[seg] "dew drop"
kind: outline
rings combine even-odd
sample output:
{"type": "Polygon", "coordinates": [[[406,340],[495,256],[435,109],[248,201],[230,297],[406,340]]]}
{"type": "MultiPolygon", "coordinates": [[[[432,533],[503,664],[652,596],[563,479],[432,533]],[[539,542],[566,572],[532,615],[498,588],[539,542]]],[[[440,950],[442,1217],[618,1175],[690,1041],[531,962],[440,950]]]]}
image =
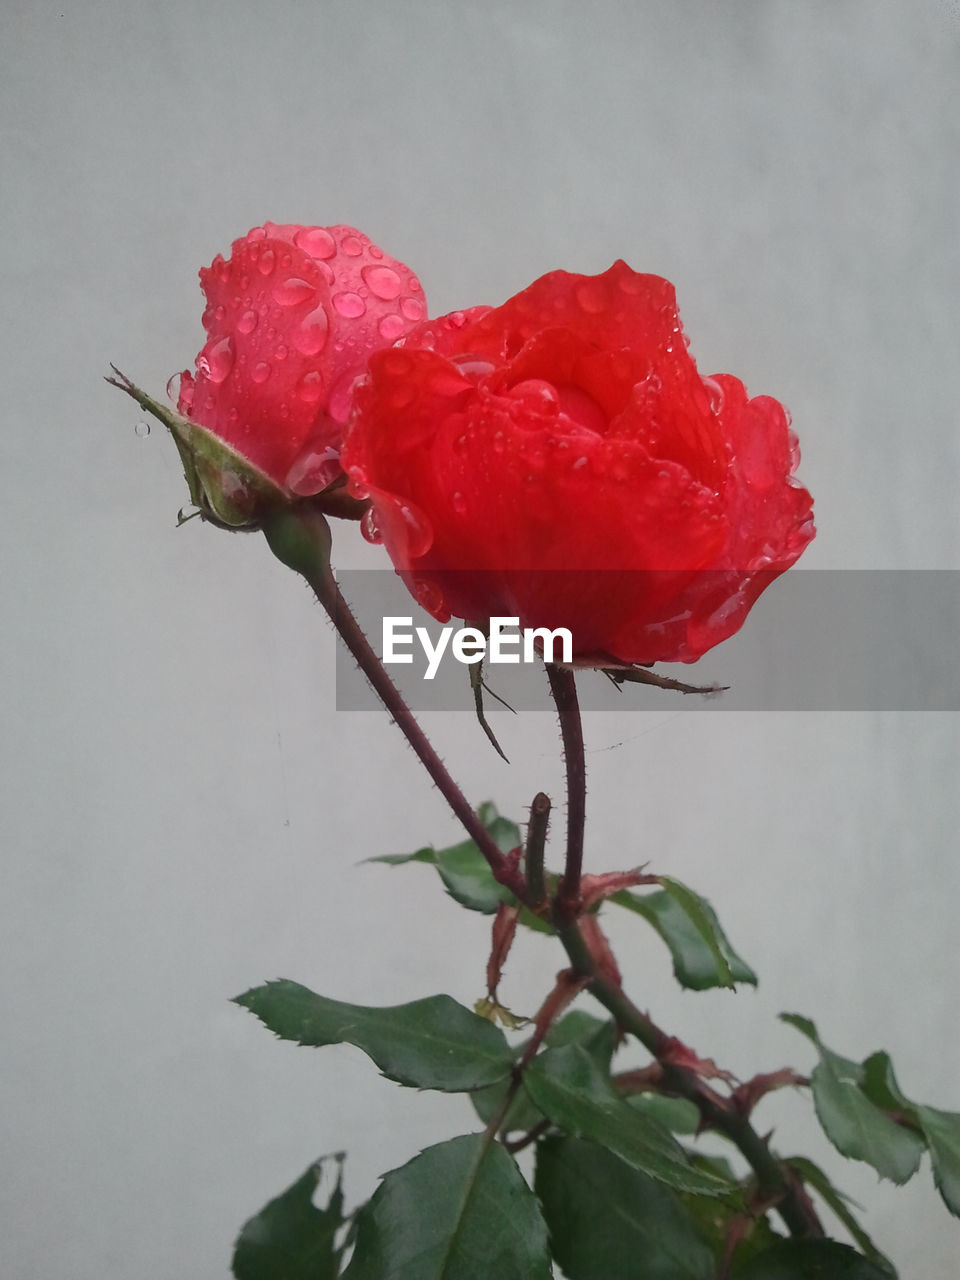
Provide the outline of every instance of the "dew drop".
{"type": "Polygon", "coordinates": [[[364,513],[360,521],[361,534],[367,542],[376,545],[382,544],[383,536],[377,520],[376,513],[374,507],[369,507],[364,513]]]}
{"type": "Polygon", "coordinates": [[[366,304],[357,293],[348,291],[334,294],[332,300],[334,308],[344,317],[353,319],[358,318],[366,312],[366,304]]]}
{"type": "Polygon", "coordinates": [[[259,272],[264,276],[269,276],[274,271],[276,263],[276,255],[273,249],[267,247],[260,256],[257,264],[259,272]]]}
{"type": "Polygon", "coordinates": [[[315,292],[314,287],[300,277],[289,277],[273,285],[272,296],[281,306],[288,307],[300,304],[312,298],[315,292]]]}
{"type": "Polygon", "coordinates": [[[417,579],[413,586],[413,593],[418,602],[428,612],[435,616],[445,612],[443,591],[436,583],[428,579],[417,579]]]}
{"type": "Polygon", "coordinates": [[[136,435],[141,438],[149,436],[151,429],[150,424],[144,420],[140,420],[135,425],[134,430],[136,435]]]}
{"type": "Polygon", "coordinates": [[[271,367],[268,362],[262,361],[256,364],[251,371],[251,378],[254,383],[258,384],[262,384],[266,382],[270,376],[271,372],[271,367]]]}
{"type": "Polygon", "coordinates": [[[560,401],[557,389],[551,382],[541,379],[528,379],[513,386],[510,390],[510,396],[536,412],[547,414],[555,414],[559,413],[560,401]]]}
{"type": "Polygon", "coordinates": [[[233,365],[233,343],[229,335],[204,349],[198,358],[197,365],[198,371],[204,374],[212,384],[219,385],[225,381],[229,374],[233,365]]]}
{"type": "Polygon", "coordinates": [[[381,336],[388,342],[394,342],[403,334],[405,326],[402,318],[397,315],[388,315],[381,318],[378,324],[378,330],[381,336]]]}
{"type": "Polygon", "coordinates": [[[463,494],[460,491],[453,493],[451,501],[454,510],[457,514],[464,515],[467,509],[467,504],[463,494]]]}
{"type": "Polygon", "coordinates": [[[168,380],[165,388],[167,397],[175,406],[179,403],[181,379],[182,374],[178,372],[172,375],[168,380]]]}
{"type": "Polygon", "coordinates": [[[379,299],[389,301],[398,297],[402,284],[400,277],[397,272],[390,267],[383,265],[365,266],[361,273],[362,278],[373,294],[379,299]]]}
{"type": "Polygon", "coordinates": [[[290,335],[290,340],[297,351],[306,356],[315,356],[323,349],[327,341],[328,331],[328,318],[324,307],[320,305],[306,315],[299,325],[290,335]]]}
{"type": "Polygon", "coordinates": [[[715,379],[708,377],[703,377],[702,382],[707,391],[709,398],[709,404],[710,412],[717,414],[721,412],[724,402],[724,394],[721,386],[715,379]]]}
{"type": "Polygon", "coordinates": [[[310,257],[323,260],[334,257],[336,253],[336,244],[332,236],[326,229],[318,227],[304,227],[294,234],[294,244],[310,257]]]}
{"type": "Polygon", "coordinates": [[[416,299],[408,297],[403,297],[400,302],[400,309],[403,315],[409,320],[413,322],[421,320],[424,315],[424,308],[422,302],[416,299]]]}
{"type": "Polygon", "coordinates": [[[364,246],[361,240],[355,236],[345,236],[341,243],[341,247],[343,251],[347,256],[356,257],[362,255],[364,246]]]}
{"type": "Polygon", "coordinates": [[[494,435],[492,441],[492,449],[497,454],[503,454],[505,449],[504,432],[499,430],[494,435]]]}
{"type": "Polygon", "coordinates": [[[582,455],[574,461],[571,467],[571,471],[579,471],[584,469],[588,464],[588,456],[582,455]]]}
{"type": "Polygon", "coordinates": [[[357,384],[362,379],[363,374],[354,370],[348,370],[333,386],[330,391],[327,407],[327,411],[331,419],[341,425],[345,424],[350,415],[352,407],[354,390],[357,384]]]}
{"type": "Polygon", "coordinates": [[[432,527],[426,517],[407,504],[401,504],[399,511],[407,541],[406,553],[413,560],[425,554],[433,542],[433,532],[432,527]]]}
{"type": "Polygon", "coordinates": [[[308,404],[315,404],[320,400],[323,394],[324,388],[322,375],[316,371],[309,371],[297,382],[296,394],[301,401],[308,404]]]}
{"type": "Polygon", "coordinates": [[[494,372],[495,367],[493,363],[477,355],[470,353],[454,357],[453,362],[463,375],[478,379],[494,372]]]}
{"type": "Polygon", "coordinates": [[[314,441],[307,444],[294,461],[286,478],[286,486],[291,492],[304,497],[311,496],[324,490],[341,475],[339,452],[330,446],[321,442],[314,441]]]}
{"type": "Polygon", "coordinates": [[[256,328],[258,321],[258,317],[257,312],[251,309],[241,314],[237,321],[237,332],[245,335],[250,333],[256,328]]]}

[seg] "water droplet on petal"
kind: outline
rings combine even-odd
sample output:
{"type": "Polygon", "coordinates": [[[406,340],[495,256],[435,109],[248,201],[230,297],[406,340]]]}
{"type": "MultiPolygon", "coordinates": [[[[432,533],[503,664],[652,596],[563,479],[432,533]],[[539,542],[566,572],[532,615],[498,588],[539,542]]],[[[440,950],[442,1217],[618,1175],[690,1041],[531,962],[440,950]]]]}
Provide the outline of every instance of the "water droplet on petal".
{"type": "Polygon", "coordinates": [[[198,371],[204,374],[211,383],[218,385],[225,381],[232,368],[234,355],[232,338],[228,335],[205,349],[198,358],[197,365],[198,371]]]}
{"type": "Polygon", "coordinates": [[[265,225],[251,229],[246,238],[250,241],[254,241],[266,238],[267,232],[265,225]]]}
{"type": "Polygon", "coordinates": [[[363,373],[355,370],[349,370],[341,376],[331,389],[327,406],[327,411],[331,419],[340,425],[346,424],[352,408],[354,390],[358,382],[362,381],[363,373]]]}
{"type": "Polygon", "coordinates": [[[299,325],[289,336],[293,345],[301,354],[312,357],[318,354],[325,346],[328,334],[328,318],[324,307],[320,305],[306,315],[299,325]]]}
{"type": "Polygon", "coordinates": [[[413,585],[413,593],[416,599],[426,611],[436,616],[445,611],[443,593],[440,587],[434,582],[428,579],[417,579],[413,585]]]}
{"type": "Polygon", "coordinates": [[[404,323],[401,317],[397,315],[388,315],[381,318],[378,324],[378,329],[381,336],[388,342],[394,342],[403,334],[405,327],[404,323]]]}
{"type": "Polygon", "coordinates": [[[298,398],[305,403],[314,404],[321,399],[324,391],[323,377],[318,371],[310,371],[299,380],[296,390],[298,398]]]}
{"type": "Polygon", "coordinates": [[[511,397],[522,402],[526,406],[537,412],[548,414],[555,414],[559,412],[560,400],[557,388],[551,383],[542,379],[528,379],[513,386],[509,393],[511,397]]]}
{"type": "Polygon", "coordinates": [[[321,492],[341,475],[339,451],[324,443],[309,442],[296,458],[286,477],[286,485],[289,490],[299,496],[307,497],[321,492]]]}
{"type": "Polygon", "coordinates": [[[400,309],[403,315],[409,320],[415,322],[421,320],[424,316],[424,308],[422,302],[413,298],[405,297],[400,300],[400,309]]]}
{"type": "Polygon", "coordinates": [[[367,542],[376,545],[382,544],[383,536],[378,523],[375,509],[371,506],[364,513],[360,521],[361,534],[367,542]]]}
{"type": "Polygon", "coordinates": [[[247,310],[238,318],[236,326],[238,333],[246,335],[250,333],[255,329],[258,322],[258,316],[255,310],[247,310]]]}
{"type": "Polygon", "coordinates": [[[453,357],[453,362],[464,375],[477,379],[481,378],[493,372],[495,368],[494,364],[480,356],[469,354],[453,357]]]}
{"type": "Polygon", "coordinates": [[[347,318],[358,318],[366,312],[366,304],[357,293],[348,291],[334,294],[332,298],[333,305],[340,314],[347,318]]]}
{"type": "Polygon", "coordinates": [[[271,372],[271,367],[268,362],[262,361],[256,364],[251,371],[251,378],[254,383],[259,384],[265,383],[270,376],[271,372]]]}
{"type": "Polygon", "coordinates": [[[458,491],[454,493],[451,500],[454,511],[461,515],[465,514],[467,507],[466,501],[462,493],[458,491]]]}
{"type": "Polygon", "coordinates": [[[303,252],[316,259],[329,259],[336,255],[336,244],[332,236],[326,229],[318,227],[305,228],[296,232],[294,236],[294,242],[303,252]]]}
{"type": "Polygon", "coordinates": [[[702,382],[708,393],[710,411],[715,414],[719,414],[723,408],[724,400],[724,395],[721,385],[715,380],[708,377],[703,377],[702,382]]]}
{"type": "Polygon", "coordinates": [[[140,420],[135,425],[134,429],[135,433],[138,437],[143,438],[149,435],[151,430],[150,424],[144,420],[140,420]]]}
{"type": "Polygon", "coordinates": [[[383,265],[365,266],[361,273],[363,279],[373,294],[378,298],[389,301],[395,299],[399,295],[402,285],[401,279],[397,272],[390,267],[383,265]]]}
{"type": "Polygon", "coordinates": [[[433,530],[431,525],[424,515],[412,507],[406,504],[402,504],[399,509],[407,542],[406,553],[411,559],[419,558],[429,549],[433,542],[433,530]]]}
{"type": "Polygon", "coordinates": [[[165,387],[167,397],[174,405],[178,404],[180,396],[181,373],[178,372],[172,375],[168,380],[165,387]]]}
{"type": "Polygon", "coordinates": [[[577,458],[573,463],[571,467],[571,471],[579,471],[587,467],[589,459],[584,455],[577,458]]]}
{"type": "Polygon", "coordinates": [[[260,256],[257,265],[261,274],[268,277],[274,270],[276,263],[276,255],[273,249],[266,247],[260,256]]]}
{"type": "Polygon", "coordinates": [[[349,235],[344,237],[341,243],[341,247],[344,253],[348,256],[355,257],[360,256],[363,252],[363,243],[358,237],[349,235]]]}
{"type": "Polygon", "coordinates": [[[297,305],[311,299],[315,292],[314,287],[306,281],[298,277],[289,277],[277,283],[272,290],[273,297],[281,306],[288,307],[297,305]]]}

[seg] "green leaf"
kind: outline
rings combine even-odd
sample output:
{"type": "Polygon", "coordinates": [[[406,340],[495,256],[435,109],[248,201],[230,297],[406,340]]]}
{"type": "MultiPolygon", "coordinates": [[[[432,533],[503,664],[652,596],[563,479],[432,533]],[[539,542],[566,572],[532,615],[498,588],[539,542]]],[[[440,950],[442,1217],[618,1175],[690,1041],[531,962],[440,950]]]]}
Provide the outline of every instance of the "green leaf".
{"type": "Polygon", "coordinates": [[[645,1280],[712,1280],[716,1272],[713,1254],[700,1235],[692,1215],[675,1193],[597,1144],[570,1138],[551,1137],[538,1144],[535,1186],[548,1225],[553,1255],[569,1280],[609,1280],[613,1277],[643,1276],[645,1280]]]}
{"type": "Polygon", "coordinates": [[[711,1195],[729,1194],[734,1189],[724,1180],[693,1167],[682,1148],[666,1128],[651,1118],[641,1115],[617,1094],[609,1080],[582,1046],[574,1044],[546,1051],[535,1058],[524,1071],[524,1086],[540,1110],[557,1126],[573,1136],[594,1140],[612,1151],[632,1167],[676,1188],[711,1195]]]}
{"type": "MultiPolygon", "coordinates": [[[[608,1072],[616,1040],[616,1024],[611,1020],[601,1020],[576,1009],[568,1013],[550,1028],[544,1040],[548,1048],[570,1043],[580,1043],[603,1071],[608,1072]]],[[[522,1090],[516,1094],[500,1127],[507,1132],[527,1132],[544,1118],[526,1091],[522,1090]]],[[[477,1114],[484,1123],[488,1123],[502,1108],[512,1081],[508,1078],[486,1088],[471,1093],[470,1097],[477,1114]]],[[[526,1040],[514,1048],[515,1059],[519,1059],[530,1043],[526,1040]]]]}
{"type": "Polygon", "coordinates": [[[851,1211],[849,1198],[837,1189],[822,1170],[812,1161],[804,1157],[791,1157],[786,1163],[796,1172],[805,1184],[815,1190],[843,1224],[862,1251],[891,1276],[896,1278],[896,1272],[891,1262],[878,1250],[851,1211]]]}
{"type": "Polygon", "coordinates": [[[335,1280],[339,1273],[340,1248],[335,1247],[335,1235],[343,1223],[342,1154],[317,1161],[288,1189],[245,1223],[236,1244],[232,1262],[232,1273],[239,1280],[335,1280]],[[313,1199],[328,1159],[336,1163],[336,1183],[323,1210],[314,1206],[313,1199]]]}
{"type": "Polygon", "coordinates": [[[922,1132],[930,1153],[935,1183],[949,1210],[956,1216],[960,1216],[960,1114],[943,1111],[913,1103],[904,1096],[898,1085],[889,1056],[881,1051],[870,1056],[863,1064],[864,1079],[862,1087],[876,1105],[900,1115],[922,1132]]]}
{"type": "Polygon", "coordinates": [[[960,1114],[942,1111],[924,1106],[917,1106],[916,1114],[930,1152],[935,1183],[945,1203],[952,1214],[960,1218],[960,1114]]]}
{"type": "MultiPolygon", "coordinates": [[[[494,914],[502,902],[516,904],[513,893],[497,882],[480,850],[472,840],[468,840],[440,851],[429,845],[412,853],[377,856],[364,861],[396,866],[414,862],[426,863],[435,867],[449,894],[465,908],[485,914],[494,914]]],[[[518,825],[499,814],[492,802],[485,802],[477,808],[477,814],[501,851],[507,854],[522,843],[518,825]]],[[[535,915],[525,907],[520,910],[519,922],[534,931],[552,934],[556,931],[549,921],[535,915]]]]}
{"type": "MultiPolygon", "coordinates": [[[[469,909],[486,914],[494,914],[501,902],[516,902],[513,893],[496,881],[485,858],[471,839],[444,849],[425,847],[411,854],[388,855],[367,860],[397,866],[413,861],[430,863],[435,866],[447,890],[454,899],[469,909]]],[[[500,815],[491,802],[485,802],[477,808],[478,817],[501,851],[507,853],[522,843],[518,826],[500,815]]]]}
{"type": "Polygon", "coordinates": [[[663,1125],[671,1132],[686,1135],[693,1135],[699,1130],[700,1114],[696,1105],[687,1099],[670,1097],[653,1093],[638,1093],[626,1097],[627,1104],[643,1115],[663,1125]]]}
{"type": "Polygon", "coordinates": [[[862,1087],[866,1073],[861,1065],[834,1053],[823,1045],[813,1023],[800,1015],[781,1013],[781,1019],[796,1027],[817,1046],[821,1059],[811,1076],[811,1088],[818,1118],[829,1139],[843,1155],[868,1163],[882,1176],[898,1184],[906,1182],[917,1170],[924,1148],[923,1140],[914,1131],[895,1122],[867,1096],[862,1087]]]}
{"type": "Polygon", "coordinates": [[[659,934],[670,950],[675,976],[682,986],[696,990],[733,986],[737,983],[757,984],[757,976],[732,948],[709,902],[671,877],[660,877],[661,889],[644,895],[625,890],[611,896],[610,901],[642,916],[659,934]]]}
{"type": "Polygon", "coordinates": [[[348,1004],[322,997],[293,981],[278,979],[236,997],[234,1002],[249,1009],[280,1037],[307,1046],[349,1043],[365,1051],[388,1078],[411,1087],[457,1092],[470,1090],[490,1084],[509,1073],[513,1056],[503,1033],[493,1024],[460,1005],[449,996],[440,995],[398,1006],[378,1008],[348,1004]]]}
{"type": "Polygon", "coordinates": [[[736,1210],[717,1199],[685,1194],[680,1197],[693,1217],[703,1238],[709,1242],[717,1259],[726,1258],[731,1232],[735,1224],[740,1235],[730,1260],[731,1274],[737,1274],[737,1268],[758,1254],[769,1249],[783,1237],[774,1231],[766,1216],[753,1217],[747,1212],[736,1210]]]}
{"type": "Polygon", "coordinates": [[[535,1197],[504,1147],[477,1134],[462,1136],[427,1149],[403,1167],[386,1174],[374,1196],[358,1215],[356,1248],[343,1280],[551,1280],[546,1227],[535,1197]]]}
{"type": "Polygon", "coordinates": [[[786,1240],[761,1253],[733,1272],[733,1280],[890,1280],[889,1273],[848,1246],[825,1240],[786,1240]]]}

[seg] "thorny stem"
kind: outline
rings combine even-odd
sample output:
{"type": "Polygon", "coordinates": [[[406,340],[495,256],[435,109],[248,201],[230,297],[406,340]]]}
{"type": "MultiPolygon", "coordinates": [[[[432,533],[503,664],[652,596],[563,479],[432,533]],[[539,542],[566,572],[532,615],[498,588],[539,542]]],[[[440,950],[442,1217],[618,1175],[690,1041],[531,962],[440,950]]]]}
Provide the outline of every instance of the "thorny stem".
{"type": "Polygon", "coordinates": [[[304,504],[272,518],[263,528],[269,543],[277,557],[305,578],[352,655],[424,766],[437,787],[488,863],[496,880],[507,887],[523,902],[526,898],[526,883],[518,867],[501,852],[449,772],[386,671],[341,593],[329,563],[329,530],[322,515],[304,504]]]}
{"type": "MultiPolygon", "coordinates": [[[[687,1099],[697,1106],[704,1126],[718,1130],[735,1145],[753,1169],[757,1179],[758,1189],[776,1203],[777,1210],[792,1235],[798,1237],[821,1237],[824,1231],[810,1205],[787,1177],[780,1162],[746,1118],[736,1113],[719,1094],[693,1072],[670,1063],[663,1063],[662,1090],[687,1099]]],[[[587,989],[613,1016],[619,1026],[636,1038],[658,1059],[670,1038],[618,988],[599,972],[576,922],[558,928],[558,935],[576,972],[590,979],[587,989]]]]}
{"type": "MultiPolygon", "coordinates": [[[[344,642],[454,812],[485,857],[496,880],[510,888],[528,909],[539,906],[518,868],[501,853],[445,767],[378,658],[342,596],[329,565],[329,529],[321,513],[304,504],[270,519],[263,529],[276,557],[306,578],[344,642]]],[[[663,1061],[663,1090],[694,1102],[705,1125],[720,1131],[737,1147],[755,1173],[759,1191],[769,1198],[794,1237],[820,1237],[824,1233],[813,1209],[752,1125],[693,1071],[663,1061]]],[[[575,911],[582,857],[585,779],[582,732],[572,673],[547,666],[561,721],[568,771],[568,860],[558,899],[567,891],[564,902],[575,911]]],[[[635,1037],[658,1059],[670,1038],[613,983],[600,972],[575,919],[555,921],[558,935],[571,962],[573,974],[586,980],[586,989],[611,1013],[619,1027],[635,1037]]],[[[517,1070],[504,1104],[488,1124],[485,1137],[491,1140],[502,1123],[522,1078],[517,1070]]]]}
{"type": "Polygon", "coordinates": [[[524,859],[530,903],[538,905],[544,901],[546,894],[544,870],[545,846],[552,802],[544,792],[538,792],[531,805],[524,859]]]}
{"type": "Polygon", "coordinates": [[[559,716],[567,779],[567,837],[564,872],[557,892],[555,912],[559,923],[576,919],[579,902],[586,810],[586,777],[582,726],[574,672],[552,664],[547,664],[547,672],[552,696],[559,716]]]}

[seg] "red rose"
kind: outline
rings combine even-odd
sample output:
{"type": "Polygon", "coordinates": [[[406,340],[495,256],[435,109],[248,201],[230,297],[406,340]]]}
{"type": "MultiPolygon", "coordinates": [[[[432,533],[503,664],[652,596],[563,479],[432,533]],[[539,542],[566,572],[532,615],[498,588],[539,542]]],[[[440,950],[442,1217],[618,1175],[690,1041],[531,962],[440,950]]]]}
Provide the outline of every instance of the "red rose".
{"type": "Polygon", "coordinates": [[[671,284],[618,263],[595,278],[553,271],[498,308],[479,308],[418,326],[396,348],[371,357],[368,379],[359,385],[343,460],[356,492],[372,498],[367,534],[383,543],[410,589],[438,619],[519,616],[522,626],[570,627],[576,659],[601,662],[693,661],[739,628],[762,588],[794,562],[814,535],[811,496],[791,478],[799,456],[785,410],[771,397],[748,398],[741,382],[728,374],[702,378],[686,348],[671,284]]]}
{"type": "Polygon", "coordinates": [[[283,490],[302,495],[316,493],[338,475],[342,428],[349,414],[354,383],[372,350],[392,344],[426,315],[421,286],[406,266],[388,257],[363,234],[347,226],[322,228],[267,223],[234,242],[229,262],[218,256],[199,276],[208,303],[202,321],[210,337],[196,358],[196,375],[182,373],[178,407],[181,413],[233,448],[283,490]]]}

